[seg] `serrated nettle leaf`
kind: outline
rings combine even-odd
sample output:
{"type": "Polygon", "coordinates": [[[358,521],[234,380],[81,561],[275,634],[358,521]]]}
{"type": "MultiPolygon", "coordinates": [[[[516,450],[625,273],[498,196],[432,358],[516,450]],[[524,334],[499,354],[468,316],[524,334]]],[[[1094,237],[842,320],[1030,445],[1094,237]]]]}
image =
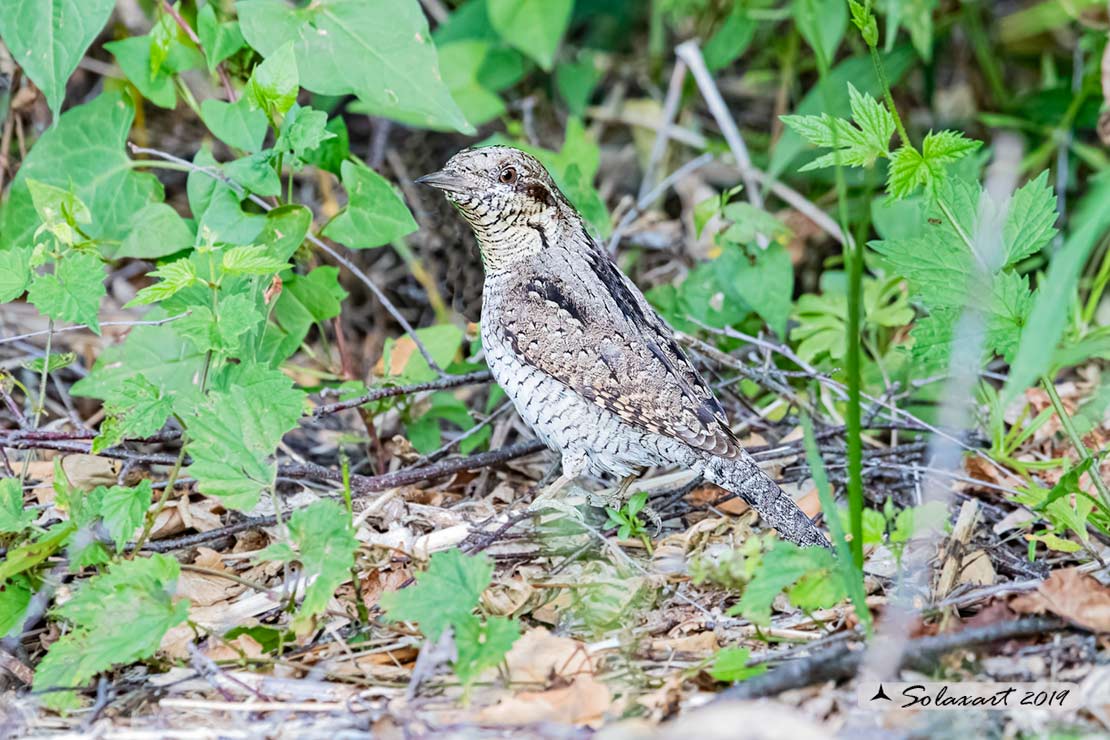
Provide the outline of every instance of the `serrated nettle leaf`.
{"type": "Polygon", "coordinates": [[[245,41],[237,21],[219,21],[213,4],[208,3],[197,12],[197,33],[204,51],[209,71],[213,71],[218,64],[234,54],[245,45],[245,41]]]}
{"type": "Polygon", "coordinates": [[[259,553],[259,560],[298,561],[303,569],[304,578],[308,583],[297,617],[299,622],[324,611],[336,588],[351,577],[351,569],[354,564],[354,554],[359,545],[355,536],[350,514],[338,503],[327,500],[319,500],[291,515],[287,526],[288,536],[292,547],[285,543],[278,543],[279,547],[270,546],[259,553]]]}
{"type": "Polygon", "coordinates": [[[924,158],[930,163],[945,164],[954,162],[980,148],[983,142],[966,138],[962,133],[949,130],[944,130],[936,133],[930,132],[924,138],[921,151],[924,158]]]}
{"type": "Polygon", "coordinates": [[[161,430],[172,411],[172,399],[165,393],[163,388],[155,385],[140,373],[132,377],[126,378],[119,385],[118,391],[105,405],[106,419],[101,423],[99,434],[92,442],[92,454],[98,454],[102,451],[118,444],[127,437],[147,437],[161,430]]]}
{"type": "Polygon", "coordinates": [[[211,132],[222,141],[230,146],[252,153],[261,150],[269,124],[265,113],[262,109],[251,106],[251,99],[246,95],[231,103],[211,98],[202,102],[200,109],[202,119],[211,132]]]}
{"type": "Polygon", "coordinates": [[[454,626],[454,639],[457,657],[452,665],[457,676],[464,686],[468,686],[480,676],[482,672],[499,665],[520,635],[520,625],[517,620],[499,616],[488,616],[483,621],[472,615],[467,614],[468,618],[462,619],[454,626]]]}
{"type": "Polygon", "coordinates": [[[145,514],[152,502],[152,490],[150,481],[145,479],[136,487],[113,486],[104,489],[100,507],[101,516],[114,542],[117,552],[122,552],[125,544],[132,538],[143,523],[145,514]]]}
{"type": "Polygon", "coordinates": [[[113,0],[9,0],[0,16],[0,34],[9,50],[12,58],[43,93],[53,114],[57,119],[65,96],[66,83],[90,45],[107,23],[115,4],[113,0]]]}
{"type": "Polygon", "coordinates": [[[870,4],[865,5],[857,0],[849,0],[849,6],[853,23],[859,30],[866,44],[870,46],[876,46],[878,42],[878,31],[876,18],[870,10],[870,4]]]}
{"type": "Polygon", "coordinates": [[[812,584],[823,579],[833,583],[834,590],[839,585],[840,596],[838,600],[844,598],[841,580],[827,577],[836,564],[830,551],[822,548],[801,548],[788,542],[775,540],[770,550],[765,553],[755,575],[745,588],[740,600],[728,613],[740,613],[758,626],[770,624],[771,604],[777,595],[803,581],[807,584],[797,595],[807,603],[811,598],[819,603],[825,603],[830,593],[812,584]]]}
{"type": "MultiPolygon", "coordinates": [[[[24,509],[22,484],[19,478],[11,477],[0,479],[0,533],[20,533],[37,518],[36,511],[24,509]]],[[[6,630],[0,629],[0,635],[5,634],[6,630]]]]}
{"type": "Polygon", "coordinates": [[[1057,232],[1055,225],[1057,218],[1057,200],[1054,192],[1047,182],[1048,170],[1044,170],[1039,176],[1028,182],[1014,193],[1010,201],[1004,228],[1004,240],[1007,246],[1006,264],[1011,265],[1038,252],[1054,238],[1057,232]]]}
{"type": "Polygon", "coordinates": [[[873,97],[867,94],[859,92],[855,86],[849,82],[848,86],[850,103],[853,121],[858,125],[869,145],[875,152],[879,152],[883,156],[889,156],[889,142],[894,133],[896,126],[893,114],[881,103],[873,97]]]}
{"type": "Polygon", "coordinates": [[[299,77],[297,61],[291,40],[274,49],[253,71],[247,85],[247,94],[253,106],[262,110],[272,119],[277,119],[284,115],[295,103],[299,89],[299,77]]]}
{"type": "Polygon", "coordinates": [[[92,577],[77,586],[71,599],[54,610],[55,615],[70,622],[73,628],[52,645],[36,669],[33,688],[42,694],[44,704],[54,709],[72,708],[78,704],[77,695],[68,691],[45,691],[54,688],[74,688],[82,686],[98,673],[118,664],[129,663],[153,656],[167,630],[187,619],[189,603],[186,598],[174,602],[173,595],[181,568],[173,557],[157,555],[121,561],[112,565],[105,573],[92,577]]]}
{"type": "Polygon", "coordinates": [[[188,469],[190,475],[198,480],[199,490],[207,495],[219,496],[224,505],[241,510],[250,510],[256,505],[262,492],[273,485],[277,473],[273,455],[283,435],[298,424],[305,393],[292,387],[291,381],[279,371],[251,364],[232,367],[222,383],[213,383],[214,387],[202,401],[179,411],[190,433],[188,449],[192,462],[188,469]]]}
{"type": "Polygon", "coordinates": [[[317,148],[325,141],[336,136],[327,129],[327,112],[315,110],[309,107],[294,106],[283,120],[280,132],[275,145],[275,149],[291,153],[298,161],[303,159],[308,152],[317,148]]]}
{"type": "Polygon", "coordinates": [[[234,247],[224,253],[221,260],[222,271],[229,275],[270,275],[280,272],[289,267],[288,259],[281,259],[271,256],[269,248],[264,245],[248,245],[234,247]]]}
{"type": "Polygon", "coordinates": [[[150,203],[137,213],[131,230],[121,244],[114,251],[110,245],[104,245],[102,251],[107,259],[134,258],[153,260],[171,255],[193,246],[196,240],[195,235],[188,224],[173,207],[165,203],[150,203]]]}
{"type": "Polygon", "coordinates": [[[31,278],[30,263],[32,248],[29,244],[25,246],[13,246],[7,249],[0,248],[0,303],[5,303],[19,297],[24,293],[31,278]]]}
{"type": "Polygon", "coordinates": [[[193,306],[189,315],[172,323],[174,330],[181,336],[189,341],[200,351],[211,351],[220,355],[238,356],[243,349],[243,343],[247,334],[261,324],[265,316],[255,302],[243,295],[233,295],[221,300],[217,313],[202,305],[193,306]]]}
{"type": "Polygon", "coordinates": [[[124,308],[127,308],[149,304],[164,300],[189,287],[198,284],[199,280],[194,265],[190,259],[183,258],[165,264],[148,273],[148,277],[154,277],[159,278],[159,282],[142,289],[136,295],[124,308]]]}
{"type": "Polygon", "coordinates": [[[226,175],[244,189],[257,195],[268,196],[276,196],[282,194],[280,178],[272,163],[275,154],[273,150],[267,149],[224,164],[223,169],[226,175]]]}
{"type": "Polygon", "coordinates": [[[834,149],[833,153],[825,154],[806,165],[801,172],[835,165],[869,167],[880,157],[889,157],[889,142],[894,130],[894,118],[884,106],[869,96],[858,91],[852,84],[848,83],[850,103],[854,123],[825,113],[818,116],[781,116],[782,121],[800,135],[815,145],[834,149]]]}
{"type": "Polygon", "coordinates": [[[573,0],[488,0],[487,7],[491,24],[503,40],[534,60],[545,70],[550,71],[553,65],[556,52],[569,23],[573,6],[573,0]]]}
{"type": "Polygon", "coordinates": [[[65,321],[87,325],[96,334],[100,333],[98,314],[100,299],[106,294],[104,266],[99,258],[86,252],[70,252],[54,263],[53,273],[35,274],[28,291],[28,300],[42,313],[58,321],[65,321]]]}
{"type": "Polygon", "coordinates": [[[64,353],[52,353],[47,357],[40,357],[32,359],[23,363],[23,367],[35,373],[42,373],[45,366],[46,372],[54,372],[70,365],[76,360],[76,354],[72,352],[64,353]]]}
{"type": "Polygon", "coordinates": [[[237,5],[241,30],[251,46],[268,58],[283,44],[293,42],[302,86],[314,92],[329,95],[355,95],[376,114],[421,127],[456,129],[466,134],[474,131],[451,98],[442,78],[423,10],[416,0],[373,3],[366,0],[319,0],[296,10],[280,0],[241,0],[237,5]]]}
{"type": "Polygon", "coordinates": [[[494,563],[485,555],[467,556],[457,549],[432,554],[427,570],[415,575],[416,584],[402,590],[384,593],[380,603],[388,618],[395,621],[413,621],[419,623],[421,630],[428,639],[436,640],[448,626],[456,627],[470,619],[482,593],[490,585],[494,563]]]}
{"type": "Polygon", "coordinates": [[[369,248],[381,246],[417,230],[418,226],[402,200],[395,192],[389,182],[365,165],[345,160],[341,167],[343,184],[348,193],[348,205],[325,226],[322,234],[351,248],[369,248]]]}
{"type": "Polygon", "coordinates": [[[153,175],[135,172],[123,148],[135,113],[131,103],[117,94],[103,93],[90,103],[70,109],[60,117],[57,124],[40,137],[22,164],[11,186],[8,201],[0,212],[0,253],[14,245],[28,244],[41,220],[36,213],[26,181],[32,179],[67,190],[72,187],[77,198],[86,204],[94,219],[84,230],[96,240],[122,240],[129,231],[137,213],[149,202],[161,202],[163,195],[162,186],[153,175]]]}

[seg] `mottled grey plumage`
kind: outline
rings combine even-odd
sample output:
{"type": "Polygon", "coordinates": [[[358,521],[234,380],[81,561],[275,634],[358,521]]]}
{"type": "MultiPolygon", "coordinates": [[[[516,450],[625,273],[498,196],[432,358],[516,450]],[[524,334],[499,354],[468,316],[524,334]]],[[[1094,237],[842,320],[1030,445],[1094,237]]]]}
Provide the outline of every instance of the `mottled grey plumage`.
{"type": "Polygon", "coordinates": [[[589,236],[581,218],[536,159],[516,149],[501,146],[465,150],[452,157],[443,170],[419,180],[443,191],[475,231],[486,271],[481,326],[483,344],[493,376],[511,398],[521,416],[549,447],[562,455],[562,474],[553,491],[587,471],[627,477],[650,465],[677,465],[700,472],[710,481],[741,496],[787,539],[803,545],[828,545],[822,533],[745,452],[729,428],[724,409],[674,340],[673,334],[636,287],[614,264],[602,246],[589,236]]]}

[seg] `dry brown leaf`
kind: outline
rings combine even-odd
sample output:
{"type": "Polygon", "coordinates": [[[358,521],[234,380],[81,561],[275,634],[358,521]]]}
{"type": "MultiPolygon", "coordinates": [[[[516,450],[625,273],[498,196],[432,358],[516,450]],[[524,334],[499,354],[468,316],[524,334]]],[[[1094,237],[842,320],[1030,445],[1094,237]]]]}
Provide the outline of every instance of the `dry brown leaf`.
{"type": "Polygon", "coordinates": [[[178,595],[189,598],[193,606],[210,606],[227,600],[242,592],[245,587],[227,579],[189,571],[184,571],[179,575],[177,591],[178,595]]]}
{"type": "Polygon", "coordinates": [[[527,632],[515,642],[505,658],[512,682],[547,685],[552,678],[569,679],[581,674],[593,674],[594,666],[583,644],[570,638],[554,636],[545,627],[538,627],[527,632]]]}
{"type": "Polygon", "coordinates": [[[569,686],[540,692],[521,692],[481,711],[478,715],[479,722],[502,725],[518,725],[550,722],[599,727],[612,701],[608,687],[589,674],[579,675],[569,686]]]}
{"type": "Polygon", "coordinates": [[[243,657],[256,658],[261,657],[264,651],[261,644],[248,634],[244,633],[231,640],[224,640],[204,651],[206,656],[214,660],[237,660],[243,657]]]}
{"type": "Polygon", "coordinates": [[[90,491],[98,486],[112,486],[117,483],[119,471],[119,462],[99,456],[80,454],[75,454],[63,457],[61,466],[70,484],[79,489],[86,491],[90,491]]]}
{"type": "Polygon", "coordinates": [[[992,585],[996,578],[996,573],[992,563],[986,552],[982,550],[977,550],[963,556],[957,583],[983,586],[984,585],[992,585]]]}
{"type": "Polygon", "coordinates": [[[536,590],[521,578],[512,578],[503,582],[494,584],[482,594],[482,604],[488,613],[496,615],[512,615],[527,603],[536,590]]]}
{"type": "Polygon", "coordinates": [[[688,660],[705,658],[715,654],[719,649],[719,644],[715,634],[711,631],[706,631],[695,634],[674,638],[657,639],[652,641],[650,650],[653,658],[665,659],[672,658],[684,660],[688,660]]]}
{"type": "Polygon", "coordinates": [[[1110,632],[1110,589],[1091,576],[1081,572],[1076,568],[1069,568],[1054,571],[1038,588],[1036,592],[1018,596],[1011,600],[1010,607],[1016,612],[1028,614],[1052,613],[1081,627],[1097,632],[1110,632]]]}

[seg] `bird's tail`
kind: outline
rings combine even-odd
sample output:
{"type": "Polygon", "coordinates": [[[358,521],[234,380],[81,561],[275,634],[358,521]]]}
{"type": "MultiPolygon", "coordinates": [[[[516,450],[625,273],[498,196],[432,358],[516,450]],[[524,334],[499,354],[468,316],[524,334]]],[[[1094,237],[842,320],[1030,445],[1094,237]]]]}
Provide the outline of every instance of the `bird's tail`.
{"type": "Polygon", "coordinates": [[[769,525],[778,531],[782,538],[801,546],[817,546],[830,547],[829,541],[817,526],[769,476],[763,472],[749,455],[742,451],[740,457],[728,458],[713,456],[707,460],[703,474],[707,480],[738,496],[756,510],[769,525]]]}

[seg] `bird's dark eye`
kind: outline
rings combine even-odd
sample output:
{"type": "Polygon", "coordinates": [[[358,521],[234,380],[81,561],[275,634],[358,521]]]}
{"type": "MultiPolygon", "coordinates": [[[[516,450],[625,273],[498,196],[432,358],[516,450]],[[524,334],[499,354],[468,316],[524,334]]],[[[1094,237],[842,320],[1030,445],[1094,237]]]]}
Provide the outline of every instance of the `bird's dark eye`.
{"type": "Polygon", "coordinates": [[[507,184],[514,184],[518,179],[518,173],[516,169],[510,166],[501,170],[499,177],[500,182],[507,184]]]}

